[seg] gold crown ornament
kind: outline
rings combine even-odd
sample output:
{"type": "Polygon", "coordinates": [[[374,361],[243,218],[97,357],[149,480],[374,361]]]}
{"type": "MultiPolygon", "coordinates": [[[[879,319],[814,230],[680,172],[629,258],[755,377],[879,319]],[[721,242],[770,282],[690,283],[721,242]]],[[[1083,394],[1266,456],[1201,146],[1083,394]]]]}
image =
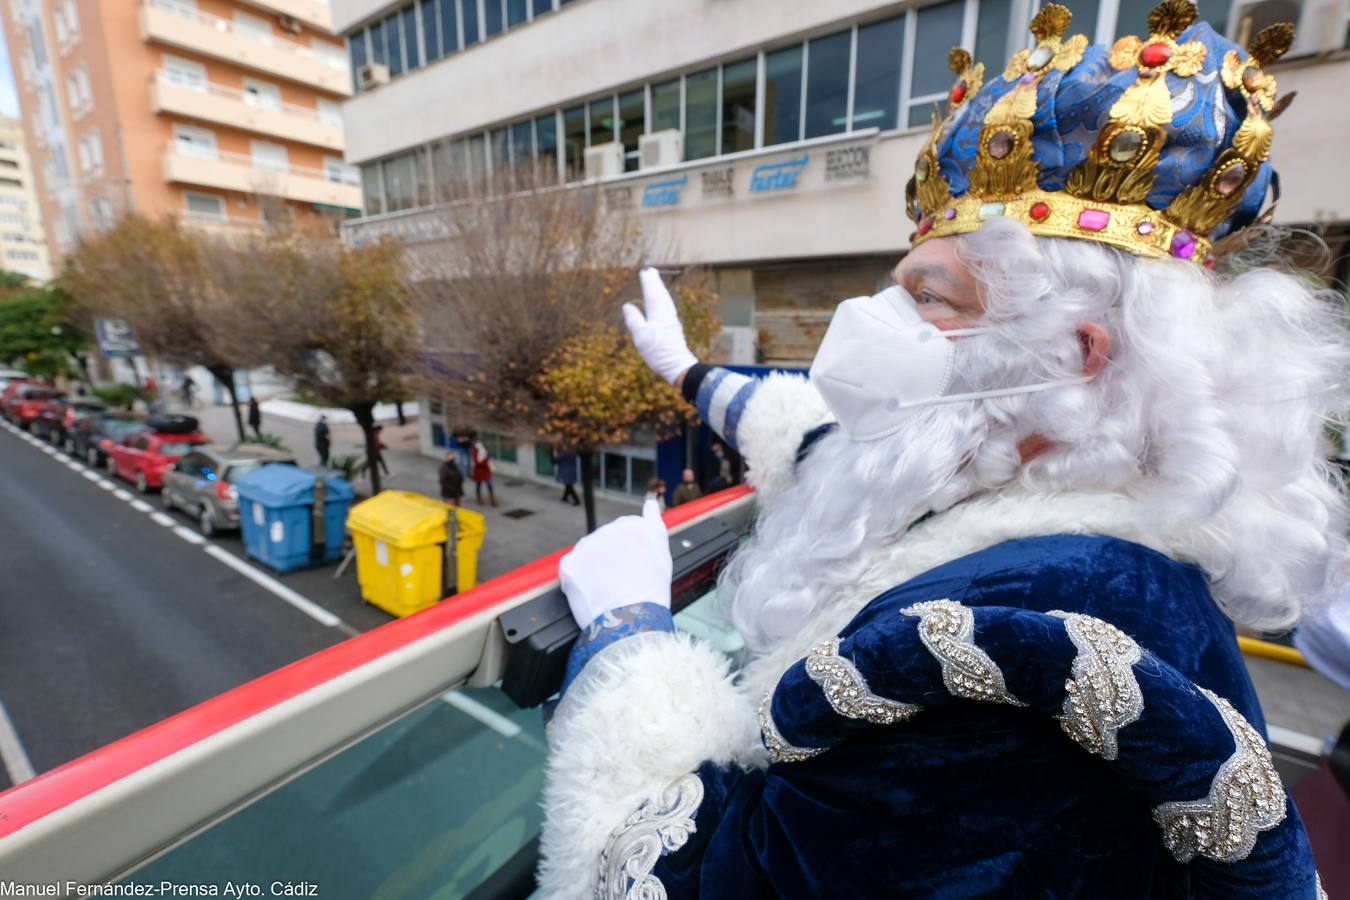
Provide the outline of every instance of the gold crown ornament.
{"type": "Polygon", "coordinates": [[[1264,29],[1244,52],[1197,20],[1196,7],[1187,0],[1165,0],[1150,13],[1148,38],[1124,37],[1111,47],[1091,46],[1083,35],[1066,36],[1073,15],[1060,4],[1045,5],[1030,23],[1036,44],[1015,54],[1001,75],[984,84],[982,67],[963,49],[952,50],[948,62],[956,76],[945,117],[935,119],[907,188],[907,211],[918,226],[911,243],[974,231],[992,216],[1014,217],[1036,235],[1095,240],[1144,256],[1180,259],[1213,266],[1215,241],[1253,222],[1259,214],[1274,175],[1268,160],[1272,135],[1271,121],[1287,102],[1277,102],[1275,79],[1263,68],[1289,50],[1293,27],[1283,23],[1264,29]]]}

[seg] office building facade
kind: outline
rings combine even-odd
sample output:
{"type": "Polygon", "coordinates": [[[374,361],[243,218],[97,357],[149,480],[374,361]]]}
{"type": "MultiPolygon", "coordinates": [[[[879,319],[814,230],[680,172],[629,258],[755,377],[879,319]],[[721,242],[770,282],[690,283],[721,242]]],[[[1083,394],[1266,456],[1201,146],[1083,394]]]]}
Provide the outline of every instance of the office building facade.
{"type": "Polygon", "coordinates": [[[22,122],[16,119],[0,116],[0,269],[23,275],[36,282],[44,282],[53,277],[40,209],[34,187],[33,173],[22,122]]]}
{"type": "Polygon", "coordinates": [[[54,261],[72,250],[83,235],[109,227],[130,210],[154,217],[171,214],[212,229],[257,228],[273,217],[342,216],[360,211],[357,174],[345,164],[340,104],[352,91],[344,46],[333,34],[327,0],[4,0],[6,33],[54,261]]]}
{"type": "MultiPolygon", "coordinates": [[[[837,301],[881,288],[908,245],[912,225],[903,210],[904,189],[934,111],[943,109],[954,80],[946,61],[951,46],[969,47],[991,77],[1030,39],[1026,25],[1038,8],[1036,0],[940,0],[928,4],[848,0],[784,4],[763,0],[671,0],[662,4],[612,0],[333,0],[334,28],[347,39],[356,93],[344,106],[348,161],[361,168],[365,215],[346,226],[354,241],[392,234],[415,245],[441,238],[445,214],[437,208],[452,186],[528,160],[553,179],[597,181],[610,201],[630,205],[669,256],[664,265],[706,265],[714,274],[733,363],[802,366],[810,360],[837,301]]],[[[1274,68],[1283,94],[1300,94],[1278,123],[1273,155],[1286,177],[1275,220],[1314,228],[1338,246],[1350,217],[1350,180],[1332,177],[1339,146],[1326,135],[1350,131],[1350,113],[1338,97],[1338,84],[1350,75],[1347,0],[1222,1],[1200,11],[1216,28],[1241,41],[1271,22],[1296,18],[1300,35],[1291,53],[1274,68]]],[[[1143,32],[1154,0],[1064,0],[1075,14],[1071,31],[1104,43],[1143,32]]],[[[531,446],[518,442],[513,456],[524,475],[548,471],[531,446]]],[[[608,485],[641,494],[631,463],[608,485]]]]}

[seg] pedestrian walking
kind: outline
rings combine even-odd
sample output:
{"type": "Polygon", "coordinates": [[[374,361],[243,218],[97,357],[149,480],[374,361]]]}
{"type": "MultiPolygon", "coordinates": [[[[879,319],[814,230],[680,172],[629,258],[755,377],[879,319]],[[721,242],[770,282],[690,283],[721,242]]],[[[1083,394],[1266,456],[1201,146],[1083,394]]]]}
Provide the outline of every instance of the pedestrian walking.
{"type": "Polygon", "coordinates": [[[667,489],[667,484],[661,479],[655,477],[649,480],[647,487],[647,491],[644,497],[644,505],[647,500],[655,500],[658,504],[659,508],[664,511],[667,507],[666,495],[667,489]]]}
{"type": "Polygon", "coordinates": [[[701,498],[703,494],[701,489],[695,480],[695,474],[692,468],[683,469],[681,484],[675,489],[673,497],[673,505],[679,505],[701,498]]]}
{"type": "Polygon", "coordinates": [[[492,478],[492,471],[490,454],[482,442],[475,437],[471,451],[471,460],[472,464],[471,477],[475,484],[475,493],[477,504],[482,504],[482,491],[485,484],[487,488],[491,506],[496,507],[497,503],[492,478]]]}
{"type": "Polygon", "coordinates": [[[447,451],[445,459],[439,468],[438,474],[441,498],[445,502],[453,506],[461,505],[463,494],[463,474],[458,465],[457,454],[453,451],[447,451]]]}
{"type": "Polygon", "coordinates": [[[261,425],[262,417],[259,405],[255,396],[250,396],[248,405],[247,422],[254,432],[256,437],[261,439],[262,435],[261,430],[261,425]]]}
{"type": "Polygon", "coordinates": [[[376,425],[373,429],[374,446],[376,463],[384,473],[386,475],[391,475],[390,470],[383,456],[383,452],[387,447],[382,438],[383,425],[376,425]]]}
{"type": "Polygon", "coordinates": [[[195,402],[194,397],[197,386],[195,380],[189,375],[185,375],[181,387],[182,394],[186,407],[190,409],[193,408],[195,402]]]}
{"type": "Polygon", "coordinates": [[[575,485],[578,479],[578,458],[575,452],[567,451],[555,451],[552,455],[552,459],[555,469],[555,480],[563,486],[563,492],[560,500],[565,503],[570,501],[574,505],[580,505],[580,500],[575,489],[575,485]]]}
{"type": "Polygon", "coordinates": [[[321,467],[327,467],[331,448],[331,434],[326,415],[321,415],[314,428],[314,445],[319,457],[321,467]]]}

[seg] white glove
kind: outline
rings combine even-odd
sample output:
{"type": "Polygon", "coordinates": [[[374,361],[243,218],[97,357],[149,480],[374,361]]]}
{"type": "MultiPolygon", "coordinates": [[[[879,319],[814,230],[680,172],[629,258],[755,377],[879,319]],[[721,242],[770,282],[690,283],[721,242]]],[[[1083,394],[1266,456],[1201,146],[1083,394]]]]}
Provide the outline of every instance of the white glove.
{"type": "Polygon", "coordinates": [[[673,563],[669,548],[667,532],[656,500],[650,500],[644,505],[641,516],[624,516],[583,538],[560,560],[559,571],[561,585],[575,620],[584,629],[600,616],[614,609],[647,601],[669,608],[673,563]]]}
{"type": "Polygon", "coordinates": [[[639,272],[646,315],[630,302],[623,305],[623,315],[636,347],[644,360],[652,370],[672,384],[698,361],[688,348],[674,302],[656,269],[646,268],[639,272]]]}

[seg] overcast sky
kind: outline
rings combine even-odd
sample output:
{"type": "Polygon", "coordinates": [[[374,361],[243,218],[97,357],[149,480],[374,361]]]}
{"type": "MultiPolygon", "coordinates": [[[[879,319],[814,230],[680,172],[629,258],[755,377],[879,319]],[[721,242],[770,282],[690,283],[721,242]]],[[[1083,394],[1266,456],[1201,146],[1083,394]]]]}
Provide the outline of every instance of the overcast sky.
{"type": "Polygon", "coordinates": [[[7,41],[3,40],[4,23],[0,20],[0,114],[17,118],[19,114],[19,110],[12,68],[10,62],[7,41]]]}

